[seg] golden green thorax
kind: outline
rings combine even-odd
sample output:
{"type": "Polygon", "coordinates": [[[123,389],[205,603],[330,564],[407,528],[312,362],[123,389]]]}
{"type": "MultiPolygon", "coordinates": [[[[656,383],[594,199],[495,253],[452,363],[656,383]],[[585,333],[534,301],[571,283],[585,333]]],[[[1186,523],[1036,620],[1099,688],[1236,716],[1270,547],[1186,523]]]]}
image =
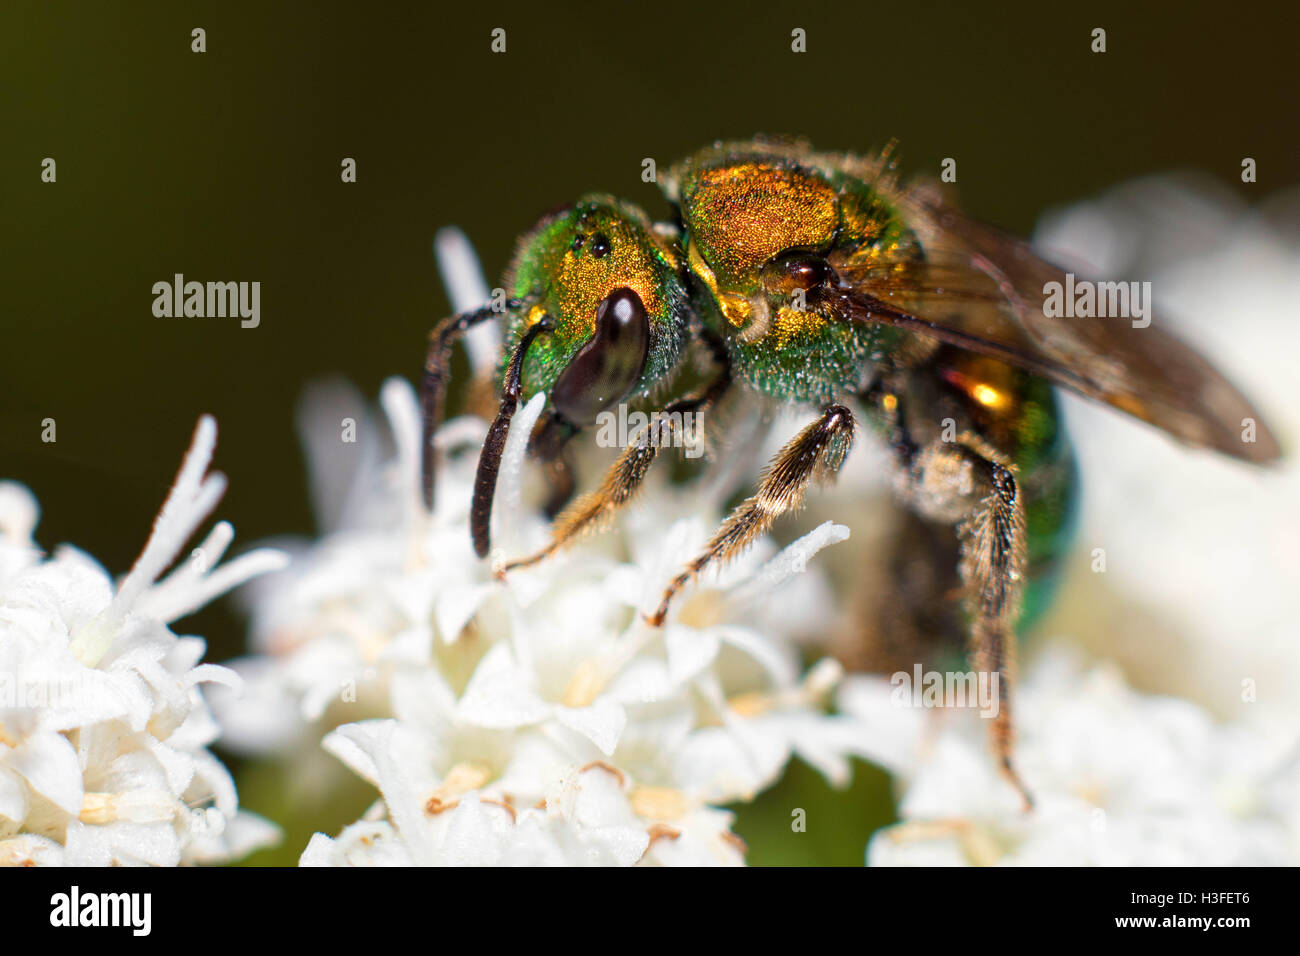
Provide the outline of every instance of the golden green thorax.
{"type": "Polygon", "coordinates": [[[716,320],[717,330],[730,341],[738,372],[755,387],[779,398],[816,402],[827,401],[857,380],[873,359],[895,336],[892,331],[841,321],[826,303],[800,299],[801,291],[820,282],[827,260],[855,265],[875,259],[902,260],[920,256],[920,247],[892,200],[893,180],[885,160],[815,153],[802,144],[754,142],[712,145],[670,169],[663,182],[664,194],[680,208],[688,267],[698,285],[707,290],[708,308],[699,310],[703,321],[716,320]]]}
{"type": "Polygon", "coordinates": [[[770,335],[770,344],[780,347],[793,339],[821,334],[828,318],[814,309],[803,309],[790,301],[798,281],[778,267],[782,255],[804,252],[823,255],[910,257],[917,254],[917,240],[903,224],[889,193],[893,186],[885,162],[843,155],[817,154],[801,144],[744,143],[718,144],[701,151],[670,170],[663,185],[666,195],[679,205],[688,240],[688,267],[713,294],[725,319],[749,342],[770,335]]]}

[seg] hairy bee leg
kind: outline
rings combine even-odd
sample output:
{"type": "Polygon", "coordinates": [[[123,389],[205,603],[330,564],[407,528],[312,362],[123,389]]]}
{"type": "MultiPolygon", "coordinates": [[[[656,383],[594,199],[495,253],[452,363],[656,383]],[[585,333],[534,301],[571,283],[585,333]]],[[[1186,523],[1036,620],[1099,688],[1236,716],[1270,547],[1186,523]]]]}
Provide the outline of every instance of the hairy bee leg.
{"type": "Polygon", "coordinates": [[[1025,521],[1017,483],[1010,469],[995,461],[982,459],[987,469],[988,492],[958,531],[962,540],[960,574],[966,589],[966,601],[971,620],[970,629],[972,663],[976,672],[998,675],[999,707],[989,726],[990,742],[1003,774],[1019,792],[1028,811],[1034,801],[1012,762],[1014,735],[1010,689],[1014,679],[1016,623],[1019,616],[1026,562],[1025,521]]]}
{"type": "Polygon", "coordinates": [[[1004,777],[1019,791],[1028,810],[1034,802],[1011,761],[1014,741],[1011,687],[1014,679],[1015,629],[1020,610],[1026,563],[1026,527],[1019,487],[1011,468],[980,437],[965,433],[952,442],[934,442],[916,453],[908,470],[908,492],[919,511],[955,513],[959,546],[959,573],[968,620],[967,633],[972,669],[996,681],[998,711],[989,724],[990,744],[1004,777]]]}
{"type": "MultiPolygon", "coordinates": [[[[647,426],[643,433],[645,440],[631,442],[611,467],[597,490],[578,499],[555,519],[550,542],[537,552],[504,565],[502,573],[533,565],[547,558],[583,534],[599,528],[634,497],[661,448],[672,444],[672,434],[680,427],[681,413],[694,412],[712,403],[721,393],[721,389],[712,388],[704,395],[675,402],[667,407],[659,423],[647,426]],[[650,435],[653,428],[660,429],[657,435],[650,435]]],[[[728,377],[722,387],[730,382],[728,377]]]]}
{"type": "MultiPolygon", "coordinates": [[[[434,435],[441,422],[450,370],[450,354],[453,343],[475,326],[502,314],[490,306],[448,317],[431,332],[420,388],[422,411],[422,431],[421,464],[423,497],[426,508],[432,509],[434,500],[436,455],[433,446],[434,435]]],[[[519,308],[523,303],[517,299],[506,303],[506,309],[519,308]]]]}
{"type": "Polygon", "coordinates": [[[720,368],[718,373],[704,391],[668,405],[657,424],[649,425],[644,433],[646,441],[630,443],[611,467],[597,490],[578,499],[555,519],[550,542],[536,553],[504,564],[501,574],[540,562],[588,531],[598,528],[634,497],[660,448],[670,444],[673,432],[682,425],[684,413],[698,413],[714,405],[729,388],[732,380],[729,355],[724,342],[705,333],[704,338],[720,368]],[[650,428],[661,429],[652,441],[650,428]]]}
{"type": "Polygon", "coordinates": [[[657,442],[631,443],[611,467],[597,490],[581,497],[566,509],[554,520],[550,541],[546,546],[530,555],[506,563],[501,569],[502,574],[541,562],[586,532],[597,529],[634,496],[659,451],[657,442]]]}
{"type": "Polygon", "coordinates": [[[830,479],[838,471],[852,443],[855,426],[853,413],[844,405],[832,404],[825,407],[821,415],[784,446],[765,471],[756,494],[737,507],[717,531],[702,553],[669,584],[656,611],[648,620],[652,626],[662,626],[673,598],[689,582],[711,563],[728,560],[741,552],[771,527],[776,518],[801,506],[809,483],[814,477],[830,479]]]}
{"type": "Polygon", "coordinates": [[[1027,534],[1020,488],[1005,458],[977,433],[963,432],[953,441],[935,440],[921,447],[909,430],[903,396],[882,382],[863,391],[858,397],[876,410],[904,477],[904,496],[915,513],[932,521],[956,524],[958,553],[957,570],[967,621],[965,629],[970,662],[976,672],[997,676],[998,711],[989,724],[989,741],[1002,773],[1020,794],[1027,810],[1033,807],[1032,797],[1013,765],[1014,728],[1011,701],[1016,635],[1027,564],[1027,534]]]}

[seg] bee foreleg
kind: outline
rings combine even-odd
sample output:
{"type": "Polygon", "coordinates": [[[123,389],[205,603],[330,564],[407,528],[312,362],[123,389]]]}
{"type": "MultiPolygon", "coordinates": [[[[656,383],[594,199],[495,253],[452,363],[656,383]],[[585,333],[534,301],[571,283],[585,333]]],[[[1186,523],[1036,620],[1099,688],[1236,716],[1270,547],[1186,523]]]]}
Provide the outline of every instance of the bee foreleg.
{"type": "MultiPolygon", "coordinates": [[[[555,518],[549,544],[532,554],[506,563],[501,569],[502,574],[540,562],[584,534],[603,528],[618,510],[633,499],[661,447],[671,444],[671,434],[676,420],[666,414],[661,422],[646,426],[645,440],[632,440],[608,471],[600,486],[594,492],[582,496],[555,518]],[[650,436],[649,428],[662,428],[658,436],[650,436]]],[[[669,407],[668,411],[681,411],[686,402],[679,402],[669,407]]]]}
{"type": "Polygon", "coordinates": [[[736,508],[714,535],[702,553],[696,558],[669,584],[656,611],[648,620],[652,626],[661,626],[666,618],[669,606],[675,595],[711,563],[728,560],[745,550],[755,539],[767,531],[778,517],[801,507],[809,482],[815,477],[830,479],[838,471],[852,443],[855,424],[851,411],[843,405],[833,404],[825,407],[820,417],[804,429],[781,449],[762,476],[756,493],[736,508]]]}
{"type": "Polygon", "coordinates": [[[673,432],[685,426],[685,412],[697,413],[715,404],[732,384],[730,360],[723,344],[705,337],[719,368],[718,374],[703,391],[672,403],[634,438],[611,467],[597,490],[578,499],[555,518],[551,540],[545,547],[529,556],[506,563],[501,569],[501,574],[540,562],[583,534],[603,527],[617,511],[634,497],[659,450],[673,444],[673,432]]]}

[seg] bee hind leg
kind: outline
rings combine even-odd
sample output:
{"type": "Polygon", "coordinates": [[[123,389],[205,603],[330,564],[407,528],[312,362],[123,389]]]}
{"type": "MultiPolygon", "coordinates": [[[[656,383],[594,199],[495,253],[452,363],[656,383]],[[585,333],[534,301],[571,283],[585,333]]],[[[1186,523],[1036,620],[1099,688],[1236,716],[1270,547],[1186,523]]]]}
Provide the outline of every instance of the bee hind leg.
{"type": "Polygon", "coordinates": [[[960,572],[967,589],[967,603],[971,618],[971,647],[975,671],[999,676],[1000,707],[989,728],[991,743],[1003,773],[1018,790],[1028,811],[1033,805],[1032,797],[1011,761],[1014,738],[1009,686],[1014,678],[1015,628],[1019,616],[1025,569],[1025,524],[1017,483],[1011,471],[1000,463],[984,460],[990,491],[961,527],[962,553],[960,572]]]}
{"type": "Polygon", "coordinates": [[[1019,486],[1011,466],[979,437],[967,432],[952,442],[934,442],[913,457],[906,479],[913,506],[924,513],[954,516],[959,546],[959,574],[964,594],[971,664],[976,673],[993,683],[997,709],[989,724],[990,744],[1004,777],[1018,790],[1028,811],[1034,803],[1012,760],[1014,737],[1010,689],[1014,678],[1015,628],[1019,615],[1026,568],[1026,528],[1019,486]]]}

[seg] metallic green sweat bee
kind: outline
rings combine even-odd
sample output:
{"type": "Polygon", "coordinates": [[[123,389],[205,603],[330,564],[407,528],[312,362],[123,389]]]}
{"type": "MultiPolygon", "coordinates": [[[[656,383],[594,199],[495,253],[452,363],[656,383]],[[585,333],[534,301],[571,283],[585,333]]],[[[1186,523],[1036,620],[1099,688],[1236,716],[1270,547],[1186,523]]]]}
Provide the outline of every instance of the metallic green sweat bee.
{"type": "MultiPolygon", "coordinates": [[[[1031,801],[1013,766],[1009,682],[1018,620],[1065,547],[1077,477],[1052,390],[1061,385],[1158,426],[1178,439],[1256,463],[1278,458],[1278,445],[1260,422],[1253,442],[1242,441],[1243,419],[1259,419],[1246,399],[1199,355],[1162,330],[1114,318],[1048,318],[1044,290],[1064,274],[1033,255],[1027,244],[960,216],[924,187],[900,185],[889,158],[816,153],[803,144],[755,142],[713,145],[674,167],[662,182],[679,222],[655,225],[632,204],[594,195],[546,216],[520,242],[507,278],[505,312],[483,309],[451,317],[433,331],[423,379],[425,496],[434,499],[433,435],[442,414],[451,343],[475,324],[500,318],[505,335],[500,408],[481,453],[471,512],[471,535],[481,558],[489,552],[489,514],[506,433],[522,393],[547,392],[547,408],[530,438],[530,452],[549,467],[554,537],[545,550],[505,565],[504,572],[541,560],[630,501],[665,440],[632,442],[595,491],[566,506],[574,488],[565,445],[606,410],[630,399],[662,408],[661,430],[741,389],[820,410],[768,465],[753,496],[734,509],[703,550],[668,586],[650,624],[662,626],[675,595],[707,566],[738,554],[787,512],[800,507],[811,479],[834,477],[854,439],[856,405],[894,453],[903,518],[898,525],[897,581],[876,604],[884,629],[914,653],[916,635],[954,631],[966,639],[974,670],[1001,677],[1002,703],[990,726],[992,747],[1006,777],[1031,801]],[[712,371],[701,383],[700,358],[712,371]]],[[[887,646],[874,660],[890,661],[887,646]]]]}

